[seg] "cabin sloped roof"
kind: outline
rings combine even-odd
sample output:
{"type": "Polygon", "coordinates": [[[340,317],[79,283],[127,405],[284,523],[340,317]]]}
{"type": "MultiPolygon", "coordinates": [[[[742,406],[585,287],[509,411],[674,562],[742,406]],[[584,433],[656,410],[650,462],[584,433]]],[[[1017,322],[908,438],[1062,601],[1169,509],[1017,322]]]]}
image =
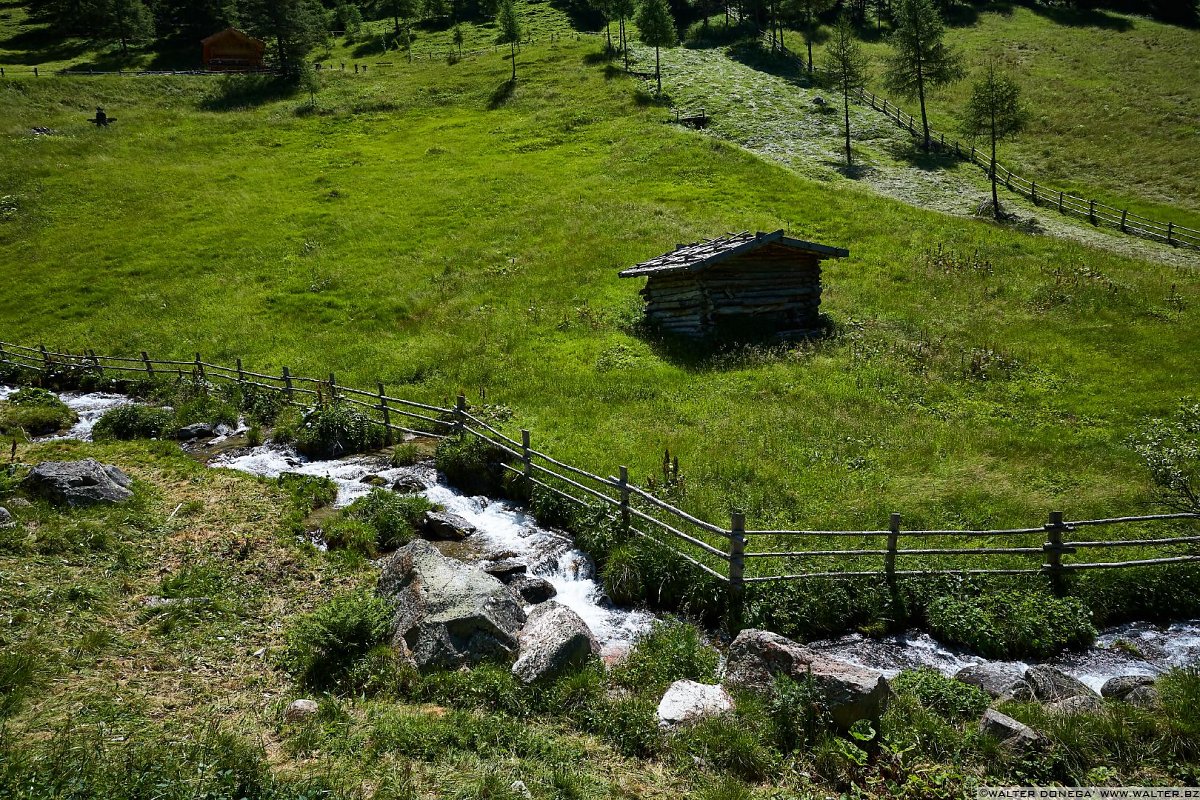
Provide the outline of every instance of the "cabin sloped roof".
{"type": "Polygon", "coordinates": [[[205,45],[224,39],[232,39],[261,48],[266,47],[263,41],[254,38],[236,28],[230,27],[213,34],[200,41],[205,45]]]}
{"type": "Polygon", "coordinates": [[[781,229],[770,233],[757,233],[745,232],[681,246],[673,251],[621,271],[618,276],[623,278],[669,274],[703,270],[728,259],[773,244],[815,255],[819,258],[837,258],[849,256],[848,250],[787,237],[781,229]]]}

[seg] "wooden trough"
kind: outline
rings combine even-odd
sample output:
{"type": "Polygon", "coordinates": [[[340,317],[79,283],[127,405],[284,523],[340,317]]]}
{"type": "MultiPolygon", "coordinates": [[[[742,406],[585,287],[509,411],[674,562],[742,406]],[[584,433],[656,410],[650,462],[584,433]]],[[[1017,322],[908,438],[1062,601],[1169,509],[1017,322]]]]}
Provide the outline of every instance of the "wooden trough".
{"type": "Polygon", "coordinates": [[[648,277],[647,284],[641,291],[647,302],[646,316],[661,329],[680,335],[698,338],[711,336],[796,338],[816,334],[821,328],[819,313],[821,289],[821,260],[848,256],[850,251],[787,237],[782,229],[771,233],[739,233],[678,247],[673,251],[619,272],[619,278],[648,277]]]}

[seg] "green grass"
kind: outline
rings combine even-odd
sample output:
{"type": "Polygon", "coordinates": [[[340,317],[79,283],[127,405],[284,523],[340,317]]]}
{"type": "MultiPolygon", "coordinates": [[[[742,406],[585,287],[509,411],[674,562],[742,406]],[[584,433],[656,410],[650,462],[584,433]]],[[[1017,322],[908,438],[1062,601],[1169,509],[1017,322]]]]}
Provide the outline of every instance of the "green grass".
{"type": "Polygon", "coordinates": [[[322,375],[443,403],[460,392],[513,408],[512,428],[532,428],[536,446],[600,472],[627,463],[638,483],[655,473],[664,446],[680,456],[689,508],[723,523],[732,504],[746,507],[751,526],[878,527],[896,509],[911,527],[989,526],[1038,522],[1052,506],[1075,516],[1137,510],[1150,498],[1150,479],[1126,440],[1147,416],[1166,414],[1196,386],[1197,292],[1193,273],[1069,243],[914,209],[840,182],[809,180],[713,137],[673,128],[636,82],[606,74],[595,40],[525,48],[522,77],[510,97],[501,56],[398,66],[386,74],[327,76],[314,113],[300,96],[226,100],[237,84],[216,79],[24,79],[0,85],[7,116],[0,146],[0,180],[18,203],[13,219],[0,224],[0,271],[15,277],[0,295],[4,338],[116,352],[243,360],[252,369],[322,375]],[[780,350],[747,349],[708,357],[637,333],[638,282],[617,280],[616,270],[686,241],[732,229],[777,229],[851,249],[852,258],[827,265],[823,307],[838,329],[831,339],[780,350]],[[98,103],[122,122],[97,132],[82,119],[98,103]],[[978,251],[991,271],[957,269],[978,251]],[[41,123],[62,133],[34,139],[26,131],[41,123]],[[941,244],[950,261],[930,257],[941,244]]]}
{"type": "MultiPolygon", "coordinates": [[[[1200,112],[1200,95],[1189,70],[1180,67],[1193,62],[1200,43],[1200,31],[1161,23],[1152,19],[1101,10],[1076,11],[1059,6],[993,3],[977,13],[968,5],[948,28],[947,40],[964,53],[970,75],[961,83],[929,94],[930,124],[959,139],[958,126],[974,80],[989,60],[995,57],[1019,85],[1030,113],[1028,128],[1013,141],[1001,145],[1000,160],[1018,174],[1053,187],[1155,219],[1200,229],[1200,158],[1194,146],[1200,112]]],[[[871,27],[866,52],[874,59],[877,79],[889,47],[871,27]]],[[[804,50],[800,34],[788,34],[787,46],[798,53],[804,50]]],[[[908,111],[919,117],[918,103],[891,96],[908,111]]],[[[887,96],[876,78],[868,87],[887,96]]],[[[813,53],[819,61],[823,47],[816,46],[813,53]]]]}

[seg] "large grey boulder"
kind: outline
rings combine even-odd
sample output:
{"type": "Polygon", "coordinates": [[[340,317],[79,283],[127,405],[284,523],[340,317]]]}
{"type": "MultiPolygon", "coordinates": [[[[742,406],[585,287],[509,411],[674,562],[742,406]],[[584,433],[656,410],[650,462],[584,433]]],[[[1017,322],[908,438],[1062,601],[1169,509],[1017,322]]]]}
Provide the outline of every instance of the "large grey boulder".
{"type": "Polygon", "coordinates": [[[1080,696],[1098,697],[1098,694],[1084,683],[1048,665],[1035,665],[1027,670],[1024,678],[1031,688],[1034,698],[1045,703],[1058,701],[1069,697],[1080,696]]]}
{"type": "Polygon", "coordinates": [[[79,461],[67,462],[42,462],[35,466],[22,482],[22,488],[59,505],[81,506],[97,504],[122,502],[132,497],[131,479],[116,466],[102,464],[91,458],[79,461]]]}
{"type": "Polygon", "coordinates": [[[1035,698],[1031,687],[1029,683],[1023,679],[1015,682],[996,698],[996,703],[1015,702],[1032,702],[1035,698]]]}
{"type": "Polygon", "coordinates": [[[289,722],[298,722],[313,716],[319,712],[319,706],[317,702],[311,699],[304,698],[292,701],[285,710],[285,720],[289,722]]]}
{"type": "Polygon", "coordinates": [[[176,433],[175,438],[181,441],[190,441],[202,438],[213,438],[216,434],[215,426],[209,423],[201,422],[197,422],[180,428],[176,433]]]}
{"type": "Polygon", "coordinates": [[[985,663],[971,665],[961,669],[954,675],[955,679],[981,689],[993,698],[997,698],[1009,691],[1016,684],[1022,680],[1023,672],[1019,667],[1001,663],[985,663]]]}
{"type": "Polygon", "coordinates": [[[505,583],[509,584],[527,575],[528,564],[509,558],[487,564],[483,567],[484,571],[505,583]]]}
{"type": "Polygon", "coordinates": [[[551,601],[534,607],[529,613],[527,621],[519,636],[520,650],[519,656],[512,668],[512,673],[527,685],[542,679],[554,677],[571,668],[582,666],[592,657],[600,654],[600,645],[585,621],[567,606],[551,601]]]}
{"type": "Polygon", "coordinates": [[[1093,695],[1074,695],[1049,703],[1047,707],[1051,710],[1060,714],[1095,713],[1100,713],[1104,707],[1103,702],[1099,696],[1093,695]]]}
{"type": "Polygon", "coordinates": [[[446,512],[426,511],[420,526],[422,534],[425,538],[438,541],[461,541],[476,532],[476,528],[460,516],[446,512]]]}
{"type": "Polygon", "coordinates": [[[680,680],[674,682],[664,694],[657,708],[657,715],[660,728],[673,728],[723,714],[733,710],[734,704],[729,694],[723,686],[702,684],[691,680],[680,680]]]}
{"type": "Polygon", "coordinates": [[[391,600],[395,609],[391,627],[393,646],[410,654],[418,669],[424,671],[472,666],[486,660],[509,662],[517,655],[518,635],[526,620],[523,609],[509,588],[477,567],[445,557],[428,541],[416,540],[399,549],[384,561],[378,587],[381,595],[391,600]]]}
{"type": "Polygon", "coordinates": [[[1152,686],[1155,681],[1155,677],[1140,675],[1127,675],[1112,678],[1106,681],[1103,685],[1100,692],[1101,696],[1107,698],[1123,699],[1136,688],[1144,686],[1152,686]]]}
{"type": "Polygon", "coordinates": [[[509,587],[527,604],[538,604],[543,603],[556,596],[557,590],[549,581],[541,577],[524,575],[508,582],[509,587]]]}
{"type": "Polygon", "coordinates": [[[1151,685],[1143,685],[1134,688],[1121,699],[1126,703],[1135,707],[1150,710],[1158,708],[1161,704],[1161,697],[1157,689],[1151,685]]]}
{"type": "Polygon", "coordinates": [[[982,715],[979,726],[981,732],[1001,742],[1004,746],[1019,752],[1023,752],[1041,747],[1046,744],[1045,738],[1032,728],[994,709],[988,708],[982,715]]]}
{"type": "Polygon", "coordinates": [[[807,681],[809,674],[821,693],[836,725],[844,730],[863,718],[877,723],[886,708],[890,690],[888,683],[881,673],[841,661],[812,650],[780,635],[763,630],[747,629],[740,632],[728,650],[724,681],[725,685],[766,693],[773,690],[775,675],[785,675],[798,682],[807,681]]]}
{"type": "Polygon", "coordinates": [[[7,527],[15,525],[12,514],[5,507],[0,507],[0,527],[7,527]]]}

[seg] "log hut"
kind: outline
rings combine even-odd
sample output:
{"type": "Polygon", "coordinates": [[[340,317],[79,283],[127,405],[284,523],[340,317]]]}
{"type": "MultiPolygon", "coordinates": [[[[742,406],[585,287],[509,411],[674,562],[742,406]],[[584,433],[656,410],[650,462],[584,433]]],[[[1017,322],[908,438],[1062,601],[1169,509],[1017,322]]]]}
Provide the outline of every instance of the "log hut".
{"type": "Polygon", "coordinates": [[[793,239],[779,230],[771,233],[739,233],[678,247],[673,251],[619,272],[619,278],[648,277],[647,283],[640,293],[645,297],[647,318],[665,331],[689,337],[731,336],[794,338],[816,334],[820,330],[821,260],[849,256],[849,250],[793,239]]]}
{"type": "Polygon", "coordinates": [[[202,63],[208,71],[243,71],[264,69],[263,57],[266,47],[263,41],[249,36],[240,30],[231,27],[202,39],[202,63]]]}

